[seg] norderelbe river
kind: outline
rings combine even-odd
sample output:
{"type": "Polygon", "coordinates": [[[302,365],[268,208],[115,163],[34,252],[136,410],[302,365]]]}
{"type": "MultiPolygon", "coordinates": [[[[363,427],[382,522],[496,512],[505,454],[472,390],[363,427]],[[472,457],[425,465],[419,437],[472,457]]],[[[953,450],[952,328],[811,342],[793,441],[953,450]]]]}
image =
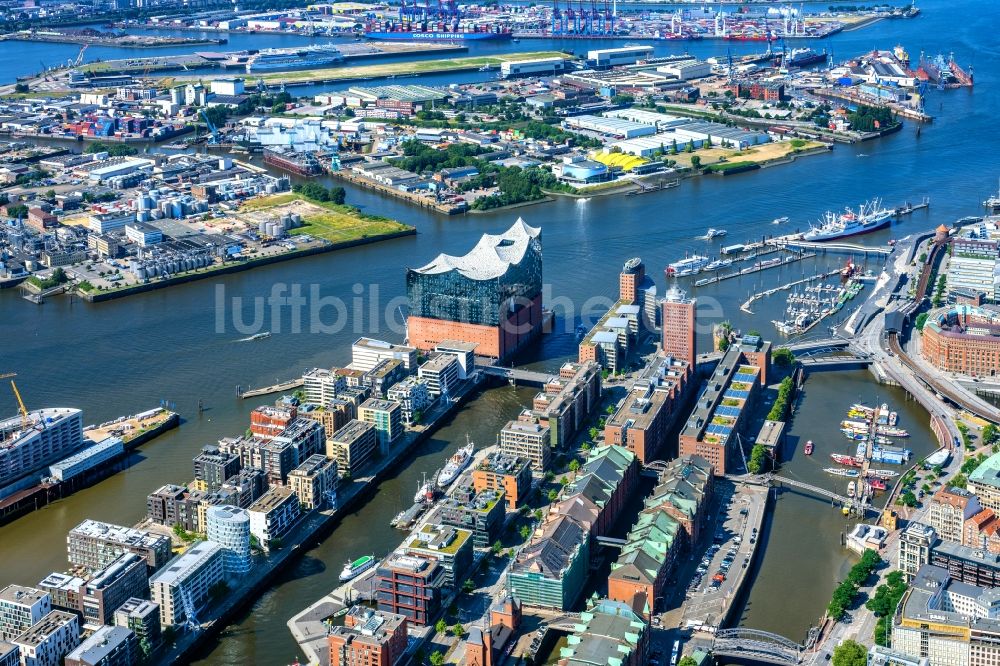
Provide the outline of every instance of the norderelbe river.
{"type": "MultiPolygon", "coordinates": [[[[10,291],[0,292],[0,370],[19,372],[19,387],[29,407],[74,406],[83,409],[88,424],[148,408],[166,398],[187,419],[180,428],[141,448],[128,471],[0,529],[0,583],[32,584],[65,565],[65,533],[86,516],[130,525],[144,514],[146,494],[161,484],[191,478],[191,458],[204,445],[246,429],[249,410],[266,400],[236,400],[236,384],[258,386],[299,374],[304,368],[347,363],[350,343],[361,334],[400,339],[385,323],[394,298],[404,294],[404,267],[423,264],[440,252],[465,253],[483,233],[506,229],[517,214],[543,229],[545,276],[558,317],[557,332],[544,338],[525,361],[549,369],[576,355],[575,327],[591,295],[613,296],[622,261],[639,254],[662,289],[664,264],[707,245],[696,239],[708,227],[728,229],[727,244],[782,230],[769,222],[786,214],[800,228],[823,212],[879,195],[888,206],[931,196],[932,207],[864,240],[872,244],[979,212],[979,202],[997,186],[1000,133],[996,127],[1000,49],[995,32],[1000,10],[975,0],[927,0],[916,20],[884,22],[818,43],[842,58],[871,49],[903,45],[911,54],[953,52],[961,63],[975,65],[975,90],[930,91],[927,109],[937,117],[917,137],[914,123],[890,137],[739,177],[690,179],[674,190],[638,197],[596,197],[584,202],[564,199],[511,212],[445,218],[349,187],[348,201],[417,226],[417,236],[278,265],[93,306],[56,297],[37,307],[10,291]],[[231,298],[266,298],[276,283],[299,284],[347,302],[339,333],[291,333],[289,317],[265,325],[276,334],[256,343],[236,343],[231,298]]],[[[333,587],[344,560],[361,552],[385,553],[402,536],[388,527],[388,520],[407,504],[422,473],[434,470],[468,433],[477,443],[492,443],[501,424],[531,400],[532,390],[505,388],[490,390],[460,413],[377,490],[373,500],[344,519],[333,535],[289,570],[238,623],[226,629],[204,664],[290,663],[299,652],[284,623],[295,612],[333,587]]],[[[763,561],[742,622],[799,639],[821,611],[850,560],[838,543],[846,522],[823,502],[788,493],[776,504],[763,561]]],[[[789,475],[834,486],[821,470],[830,451],[847,449],[835,426],[844,409],[856,399],[887,400],[901,411],[901,424],[916,435],[907,444],[920,453],[932,447],[926,416],[896,391],[875,385],[865,372],[813,374],[791,429],[789,475]],[[814,439],[818,450],[812,458],[801,455],[801,441],[814,439]]],[[[778,340],[770,323],[784,306],[777,301],[756,304],[751,318],[737,308],[756,285],[778,283],[774,271],[752,280],[735,280],[696,290],[707,322],[727,319],[778,340]]],[[[75,56],[76,46],[0,42],[0,79],[5,80],[75,56]]],[[[595,48],[595,41],[525,42],[518,45],[474,45],[474,54],[498,49],[595,48]]],[[[303,43],[303,38],[242,35],[230,40],[233,49],[303,43]]],[[[728,44],[657,44],[660,53],[725,54],[728,44]]],[[[781,268],[781,282],[816,271],[814,262],[781,268]]],[[[86,55],[103,58],[155,54],[93,48],[86,55]]],[[[1,391],[0,415],[17,409],[11,394],[1,391]]],[[[731,46],[736,53],[756,49],[746,44],[731,46]]]]}

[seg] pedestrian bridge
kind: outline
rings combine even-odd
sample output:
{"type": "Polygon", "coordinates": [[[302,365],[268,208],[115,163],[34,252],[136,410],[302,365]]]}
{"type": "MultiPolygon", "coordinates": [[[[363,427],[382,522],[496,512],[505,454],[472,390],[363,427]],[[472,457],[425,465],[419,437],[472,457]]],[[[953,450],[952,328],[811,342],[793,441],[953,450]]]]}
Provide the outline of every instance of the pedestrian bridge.
{"type": "Polygon", "coordinates": [[[485,366],[478,369],[488,376],[500,377],[512,383],[543,386],[548,380],[554,376],[554,373],[549,373],[498,366],[485,366]]]}
{"type": "MultiPolygon", "coordinates": [[[[728,657],[761,661],[780,665],[796,666],[801,663],[808,648],[780,635],[756,629],[742,628],[720,629],[714,635],[711,652],[715,658],[728,657]]],[[[726,660],[719,660],[722,664],[726,660]]]]}

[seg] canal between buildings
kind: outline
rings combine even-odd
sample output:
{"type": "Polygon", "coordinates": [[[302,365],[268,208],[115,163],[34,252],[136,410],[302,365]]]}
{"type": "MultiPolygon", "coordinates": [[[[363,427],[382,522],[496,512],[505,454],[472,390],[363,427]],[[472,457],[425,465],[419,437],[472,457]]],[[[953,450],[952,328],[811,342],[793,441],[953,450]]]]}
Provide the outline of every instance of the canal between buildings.
{"type": "MultiPolygon", "coordinates": [[[[348,186],[349,202],[417,226],[419,235],[281,264],[96,305],[57,297],[33,306],[13,291],[0,292],[0,371],[16,371],[27,407],[72,406],[81,408],[90,424],[171,401],[186,420],[181,427],[134,452],[129,470],[0,529],[0,583],[35,584],[51,571],[65,569],[65,533],[85,517],[131,525],[145,514],[145,496],[161,484],[191,479],[191,459],[202,446],[246,429],[250,409],[268,399],[240,401],[234,396],[237,384],[259,386],[300,374],[306,368],[348,363],[350,342],[362,335],[400,340],[396,299],[404,294],[404,268],[425,264],[440,252],[464,254],[483,233],[504,230],[517,215],[542,228],[547,302],[557,311],[556,328],[521,359],[532,367],[553,369],[576,353],[575,327],[600,315],[617,292],[617,275],[625,259],[640,255],[662,291],[665,285],[661,268],[689,252],[714,253],[719,245],[695,239],[709,227],[728,229],[726,245],[804,227],[823,212],[879,196],[890,206],[931,196],[931,207],[863,240],[872,245],[979,212],[979,202],[995,188],[1000,137],[995,125],[1000,54],[993,31],[995,16],[972,0],[929,0],[919,20],[884,22],[819,43],[840,57],[902,43],[912,54],[954,51],[961,62],[975,64],[976,90],[930,91],[927,108],[937,118],[919,134],[912,122],[894,136],[750,174],[687,180],[677,189],[643,196],[564,199],[511,211],[446,218],[348,186]],[[301,285],[306,296],[342,298],[345,310],[324,309],[323,323],[331,332],[295,332],[289,311],[268,312],[269,339],[241,344],[235,312],[252,321],[253,299],[269,297],[276,285],[301,285]],[[792,218],[785,226],[770,224],[780,215],[792,218]]],[[[218,642],[203,664],[288,663],[299,653],[284,623],[291,615],[332,588],[344,560],[362,553],[384,554],[402,538],[387,522],[410,501],[423,472],[431,473],[469,435],[477,444],[492,444],[501,425],[529,403],[534,390],[505,387],[486,391],[401,465],[396,476],[381,483],[370,502],[344,518],[330,537],[284,574],[218,642]]],[[[787,492],[775,504],[763,560],[741,622],[799,639],[820,614],[852,558],[840,547],[840,536],[851,524],[825,502],[787,492]]],[[[822,473],[832,451],[848,452],[848,443],[835,428],[851,401],[888,401],[914,436],[906,443],[919,455],[933,448],[925,414],[898,391],[876,385],[865,371],[815,373],[810,378],[791,428],[785,474],[833,488],[844,484],[822,473]],[[801,444],[809,438],[817,444],[812,458],[801,455],[801,444]]],[[[780,342],[770,322],[784,311],[783,295],[755,303],[753,317],[738,311],[748,293],[840,265],[846,257],[830,255],[697,290],[702,321],[698,344],[708,349],[711,324],[726,320],[780,342]]],[[[35,48],[54,49],[48,63],[75,55],[77,47],[0,42],[1,77],[34,71],[35,48]]],[[[725,53],[725,44],[656,45],[659,52],[725,53]]],[[[599,44],[569,41],[520,43],[518,49],[570,48],[578,52],[599,44]]],[[[284,45],[284,38],[260,37],[245,44],[232,40],[226,49],[284,45]]],[[[14,397],[0,390],[0,414],[14,414],[14,397]]],[[[735,44],[734,53],[756,49],[735,44]]],[[[483,51],[514,46],[487,45],[483,51]]]]}

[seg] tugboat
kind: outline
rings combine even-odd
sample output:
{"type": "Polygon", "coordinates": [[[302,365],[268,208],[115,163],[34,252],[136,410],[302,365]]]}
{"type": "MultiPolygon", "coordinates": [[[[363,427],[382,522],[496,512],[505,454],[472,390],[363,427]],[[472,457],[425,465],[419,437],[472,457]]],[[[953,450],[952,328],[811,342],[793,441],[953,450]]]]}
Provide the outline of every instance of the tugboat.
{"type": "Polygon", "coordinates": [[[366,555],[357,559],[352,562],[350,561],[346,563],[339,577],[340,582],[346,582],[354,579],[364,572],[376,565],[377,561],[373,555],[366,555]]]}
{"type": "Polygon", "coordinates": [[[803,451],[805,455],[812,455],[814,448],[814,443],[810,440],[806,442],[804,447],[804,451],[803,451]]]}

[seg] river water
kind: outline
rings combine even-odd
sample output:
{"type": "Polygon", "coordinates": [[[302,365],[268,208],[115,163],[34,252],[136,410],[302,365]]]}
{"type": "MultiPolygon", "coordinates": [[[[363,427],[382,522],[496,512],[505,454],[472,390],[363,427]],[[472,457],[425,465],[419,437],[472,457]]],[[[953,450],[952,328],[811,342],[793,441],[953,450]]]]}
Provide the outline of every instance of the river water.
{"type": "MultiPolygon", "coordinates": [[[[348,201],[416,226],[418,235],[96,305],[56,297],[37,307],[10,291],[0,292],[0,369],[19,372],[19,387],[29,407],[72,406],[84,409],[86,422],[98,422],[171,400],[186,420],[180,428],[141,448],[128,471],[0,529],[0,583],[34,584],[51,571],[65,568],[65,532],[85,517],[130,524],[143,516],[145,495],[161,484],[190,479],[192,458],[202,446],[246,429],[249,410],[266,399],[237,401],[236,384],[259,386],[299,374],[305,368],[347,363],[350,343],[361,334],[400,340],[396,299],[404,294],[404,267],[424,264],[440,252],[465,253],[483,233],[505,229],[518,214],[543,229],[547,300],[557,310],[557,328],[522,359],[533,366],[550,368],[575,355],[577,322],[599,315],[615,292],[622,261],[640,254],[663,290],[662,266],[687,252],[710,249],[699,237],[707,227],[728,228],[727,244],[800,228],[826,211],[880,195],[888,206],[930,195],[932,207],[864,240],[872,244],[979,212],[979,203],[996,185],[1000,133],[995,128],[1000,51],[994,32],[999,10],[971,0],[928,0],[918,20],[885,22],[824,41],[840,57],[900,43],[913,54],[954,51],[960,62],[975,64],[976,90],[930,91],[928,109],[938,117],[917,136],[913,123],[894,136],[746,175],[688,180],[675,190],[635,197],[594,197],[587,201],[563,199],[518,210],[447,218],[348,187],[348,201]],[[311,332],[308,318],[297,328],[288,310],[266,313],[271,339],[239,344],[238,321],[253,321],[253,298],[265,298],[277,287],[298,285],[313,304],[336,296],[345,305],[320,309],[321,332],[311,332]],[[792,221],[780,228],[769,222],[786,214],[792,221]]],[[[409,500],[422,473],[434,470],[468,433],[477,442],[492,443],[501,424],[530,402],[532,390],[493,389],[465,408],[393,478],[382,483],[371,502],[344,520],[331,537],[287,573],[238,623],[227,630],[204,664],[289,663],[298,652],[284,624],[295,612],[331,588],[345,558],[363,552],[384,553],[401,539],[386,524],[409,500]]],[[[838,544],[847,522],[822,502],[788,493],[778,501],[764,559],[743,622],[799,639],[821,612],[850,559],[838,544]]],[[[790,449],[811,438],[818,447],[812,459],[795,452],[784,473],[835,487],[822,471],[829,452],[848,450],[835,425],[850,402],[887,400],[901,412],[901,424],[915,434],[908,445],[922,453],[932,447],[925,414],[860,372],[815,373],[791,428],[790,449]]],[[[702,306],[701,344],[708,345],[709,324],[726,319],[779,340],[770,323],[784,307],[783,300],[757,301],[752,317],[737,309],[749,291],[800,277],[844,261],[832,256],[695,291],[702,306]]],[[[36,71],[36,55],[48,64],[74,56],[77,47],[0,42],[0,78],[36,71]]],[[[575,40],[525,43],[476,45],[474,50],[568,48],[578,52],[599,45],[575,40]]],[[[303,37],[233,36],[227,49],[304,43],[303,37]]],[[[686,46],[700,56],[725,53],[726,45],[705,42],[686,46]]],[[[12,414],[17,409],[11,394],[1,391],[0,414],[12,414]]],[[[94,47],[87,57],[122,57],[94,47]]],[[[680,52],[684,45],[658,45],[661,53],[680,52]]],[[[745,44],[732,46],[735,53],[755,50],[745,44]]]]}

